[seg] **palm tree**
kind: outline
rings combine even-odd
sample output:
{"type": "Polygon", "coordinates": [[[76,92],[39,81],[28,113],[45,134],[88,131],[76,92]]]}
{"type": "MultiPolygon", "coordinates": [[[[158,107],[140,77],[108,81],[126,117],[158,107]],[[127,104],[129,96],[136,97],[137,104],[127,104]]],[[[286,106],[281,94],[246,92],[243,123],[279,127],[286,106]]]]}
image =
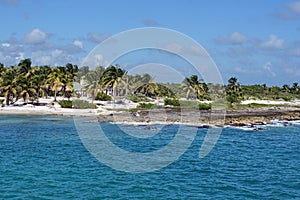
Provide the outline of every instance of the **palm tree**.
{"type": "Polygon", "coordinates": [[[121,82],[123,76],[127,74],[126,70],[119,68],[119,66],[114,66],[112,65],[105,70],[101,79],[101,82],[106,89],[110,88],[112,90],[113,96],[114,101],[115,101],[116,91],[117,90],[115,90],[118,85],[119,82],[121,82]]]}
{"type": "Polygon", "coordinates": [[[137,88],[134,93],[137,94],[143,94],[148,97],[152,98],[161,97],[167,97],[174,98],[176,97],[173,91],[172,90],[165,86],[165,85],[153,82],[149,82],[151,83],[146,83],[137,88]]]}
{"type": "MultiPolygon", "coordinates": [[[[207,85],[205,83],[204,84],[202,79],[200,80],[199,80],[197,75],[192,75],[191,77],[187,78],[185,78],[184,82],[187,82],[184,84],[189,84],[190,86],[189,90],[190,89],[192,89],[196,96],[199,100],[203,100],[206,93],[207,93],[208,89],[207,85]]],[[[187,89],[185,85],[186,91],[188,88],[187,89]]]]}
{"type": "Polygon", "coordinates": [[[236,77],[232,77],[228,80],[228,84],[226,88],[227,98],[227,100],[231,103],[236,102],[240,102],[242,99],[241,87],[239,83],[238,84],[237,79],[236,77]]]}
{"type": "Polygon", "coordinates": [[[148,97],[153,98],[157,95],[157,91],[156,91],[158,86],[157,85],[156,83],[152,82],[148,83],[146,83],[137,88],[136,89],[134,93],[136,94],[141,93],[139,94],[143,94],[148,97]]]}
{"type": "Polygon", "coordinates": [[[16,81],[17,73],[15,67],[11,67],[9,68],[3,68],[1,74],[1,82],[2,82],[1,86],[1,90],[4,95],[4,96],[6,100],[6,105],[8,106],[10,102],[11,98],[15,97],[17,96],[16,81]]]}
{"type": "Polygon", "coordinates": [[[51,90],[54,91],[54,100],[56,103],[57,92],[62,89],[63,85],[62,78],[63,80],[63,75],[60,69],[58,68],[53,68],[48,76],[46,81],[48,84],[51,90]]]}
{"type": "Polygon", "coordinates": [[[23,76],[29,79],[31,75],[32,76],[34,74],[34,70],[31,66],[31,60],[29,59],[23,59],[25,60],[21,60],[18,65],[20,68],[19,67],[19,72],[20,76],[23,76]]]}
{"type": "Polygon", "coordinates": [[[48,76],[51,71],[51,68],[48,66],[41,66],[39,67],[35,67],[35,73],[33,77],[31,78],[32,84],[36,91],[37,101],[38,104],[39,97],[43,97],[48,95],[48,88],[46,82],[48,76]]]}
{"type": "Polygon", "coordinates": [[[37,97],[35,88],[34,87],[32,82],[32,78],[35,74],[35,69],[36,71],[37,67],[32,67],[31,64],[31,60],[29,59],[24,59],[23,61],[22,59],[18,65],[17,72],[18,72],[17,81],[18,97],[16,98],[22,97],[25,103],[30,98],[35,98],[37,97]]]}
{"type": "Polygon", "coordinates": [[[297,82],[295,82],[294,84],[293,82],[292,89],[294,93],[298,93],[300,89],[297,82]]]}
{"type": "Polygon", "coordinates": [[[92,98],[92,102],[93,101],[98,93],[103,91],[100,80],[102,76],[105,69],[102,67],[97,67],[96,69],[87,73],[84,77],[86,81],[87,84],[84,87],[84,91],[85,89],[86,93],[91,94],[92,98]]]}
{"type": "Polygon", "coordinates": [[[282,87],[282,91],[286,93],[289,93],[290,91],[290,87],[286,84],[285,83],[282,87]]]}
{"type": "Polygon", "coordinates": [[[188,78],[185,78],[181,84],[181,86],[180,86],[182,90],[186,93],[186,99],[189,99],[190,95],[191,92],[195,90],[194,89],[191,85],[188,80],[188,78]]]}
{"type": "Polygon", "coordinates": [[[36,90],[33,85],[32,82],[25,77],[19,77],[18,80],[18,85],[17,87],[19,91],[18,92],[18,97],[22,97],[25,103],[29,102],[28,101],[28,99],[32,98],[36,99],[37,97],[36,90]]]}

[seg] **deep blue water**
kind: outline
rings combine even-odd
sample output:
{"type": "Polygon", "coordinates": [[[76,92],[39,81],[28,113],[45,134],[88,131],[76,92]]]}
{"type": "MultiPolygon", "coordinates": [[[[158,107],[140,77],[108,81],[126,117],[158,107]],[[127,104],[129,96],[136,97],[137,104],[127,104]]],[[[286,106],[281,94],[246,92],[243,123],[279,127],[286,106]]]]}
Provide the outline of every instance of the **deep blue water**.
{"type": "MultiPolygon", "coordinates": [[[[300,199],[300,127],[270,127],[265,130],[255,132],[232,129],[224,129],[216,145],[209,155],[201,159],[198,156],[200,146],[206,133],[206,129],[199,129],[196,137],[189,149],[175,162],[159,171],[135,174],[114,170],[96,160],[84,147],[76,131],[72,117],[32,116],[0,116],[0,199],[123,199],[274,199],[300,199]]],[[[150,140],[144,139],[135,140],[127,135],[119,132],[117,127],[111,124],[101,124],[109,132],[108,136],[112,141],[128,151],[146,152],[158,149],[169,142],[174,136],[174,131],[179,127],[175,126],[167,126],[150,140]]],[[[144,131],[142,126],[136,127],[125,125],[119,125],[126,129],[132,129],[140,132],[144,131]]]]}

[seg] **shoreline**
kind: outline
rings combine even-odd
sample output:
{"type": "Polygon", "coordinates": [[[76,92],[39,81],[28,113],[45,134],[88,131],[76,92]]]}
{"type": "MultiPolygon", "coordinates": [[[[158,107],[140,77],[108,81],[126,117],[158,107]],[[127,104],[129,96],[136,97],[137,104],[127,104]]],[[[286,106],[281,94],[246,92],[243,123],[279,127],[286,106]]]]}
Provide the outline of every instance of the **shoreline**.
{"type": "Polygon", "coordinates": [[[231,126],[235,127],[252,126],[267,124],[273,124],[273,120],[290,121],[300,120],[300,108],[291,106],[287,107],[280,106],[276,107],[251,108],[235,110],[227,110],[225,114],[225,120],[223,114],[219,115],[210,111],[184,110],[179,111],[171,108],[148,110],[137,110],[136,112],[132,112],[124,110],[120,111],[116,110],[106,110],[105,108],[91,109],[76,109],[56,108],[45,106],[9,106],[9,107],[0,107],[0,115],[40,115],[63,116],[97,117],[99,122],[107,122],[133,124],[152,124],[156,123],[167,124],[182,124],[200,126],[206,127],[211,126],[218,126],[220,127],[231,126]]]}

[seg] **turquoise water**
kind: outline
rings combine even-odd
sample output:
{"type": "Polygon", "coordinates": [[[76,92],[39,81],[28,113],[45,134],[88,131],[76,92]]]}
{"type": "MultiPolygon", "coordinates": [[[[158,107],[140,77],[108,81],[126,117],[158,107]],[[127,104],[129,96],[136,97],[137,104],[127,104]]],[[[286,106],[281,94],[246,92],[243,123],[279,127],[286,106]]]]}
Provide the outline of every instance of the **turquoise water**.
{"type": "MultiPolygon", "coordinates": [[[[206,129],[199,129],[196,138],[189,149],[178,160],[167,167],[151,173],[137,174],[132,174],[114,170],[98,162],[83,146],[75,129],[73,119],[68,117],[22,116],[0,116],[0,199],[139,199],[276,199],[300,199],[300,127],[270,127],[265,130],[254,132],[225,128],[218,142],[210,154],[201,160],[198,156],[199,149],[206,133],[206,129]]],[[[127,150],[145,152],[158,149],[169,142],[174,136],[174,131],[179,127],[175,126],[165,126],[162,132],[154,136],[149,143],[146,138],[136,141],[124,134],[118,132],[118,128],[111,124],[102,124],[107,131],[111,130],[108,136],[112,141],[127,150]]],[[[134,129],[138,131],[144,131],[142,126],[137,127],[126,125],[119,125],[126,129],[134,129]]]]}

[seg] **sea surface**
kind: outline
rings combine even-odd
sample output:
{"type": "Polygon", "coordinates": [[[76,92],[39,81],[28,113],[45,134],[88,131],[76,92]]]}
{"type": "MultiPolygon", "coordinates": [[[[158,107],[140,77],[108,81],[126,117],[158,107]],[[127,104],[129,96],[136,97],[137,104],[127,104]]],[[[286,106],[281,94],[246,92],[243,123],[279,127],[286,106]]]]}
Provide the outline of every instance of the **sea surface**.
{"type": "MultiPolygon", "coordinates": [[[[72,117],[42,116],[11,116],[0,116],[0,199],[155,199],[277,199],[300,199],[300,127],[293,126],[283,127],[268,127],[264,130],[256,131],[246,131],[229,128],[225,128],[213,150],[204,158],[198,157],[200,147],[208,129],[198,129],[196,137],[189,148],[178,160],[164,168],[150,173],[129,173],[113,169],[101,163],[90,154],[83,145],[77,132],[72,117]]],[[[108,138],[116,144],[127,151],[146,152],[156,150],[169,143],[175,135],[179,125],[170,125],[162,127],[158,125],[145,126],[123,125],[108,124],[100,124],[105,128],[108,138]],[[137,132],[161,130],[153,137],[136,139],[121,132],[127,129],[137,132]]]]}

